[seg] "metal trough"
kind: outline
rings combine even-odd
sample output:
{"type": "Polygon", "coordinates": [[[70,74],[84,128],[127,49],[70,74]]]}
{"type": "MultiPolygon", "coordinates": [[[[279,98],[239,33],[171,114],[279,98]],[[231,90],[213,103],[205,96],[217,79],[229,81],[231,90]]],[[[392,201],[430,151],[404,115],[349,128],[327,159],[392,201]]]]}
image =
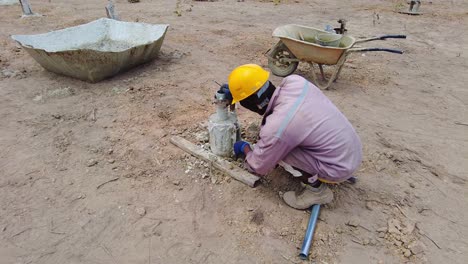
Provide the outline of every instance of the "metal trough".
{"type": "Polygon", "coordinates": [[[31,35],[13,35],[12,38],[18,42],[34,59],[46,69],[53,72],[91,82],[96,82],[149,61],[157,57],[169,25],[155,25],[143,23],[125,22],[102,18],[89,23],[43,34],[31,35]]]}

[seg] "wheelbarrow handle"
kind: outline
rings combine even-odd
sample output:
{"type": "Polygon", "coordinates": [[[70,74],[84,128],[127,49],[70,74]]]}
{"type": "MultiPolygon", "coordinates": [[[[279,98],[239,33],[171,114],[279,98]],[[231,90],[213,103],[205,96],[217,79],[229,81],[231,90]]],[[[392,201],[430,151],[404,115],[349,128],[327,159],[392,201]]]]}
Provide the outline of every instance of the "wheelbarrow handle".
{"type": "Polygon", "coordinates": [[[387,34],[389,35],[384,35],[379,37],[379,39],[383,40],[389,38],[397,38],[406,39],[406,35],[398,34],[387,34]]]}
{"type": "Polygon", "coordinates": [[[399,54],[403,54],[403,51],[395,49],[381,48],[354,48],[347,51],[352,52],[360,52],[377,51],[382,51],[394,53],[399,54]]]}
{"type": "Polygon", "coordinates": [[[387,34],[389,35],[385,35],[374,37],[357,40],[356,39],[355,44],[360,43],[376,40],[384,40],[388,38],[395,38],[406,39],[406,35],[396,34],[387,34]]]}

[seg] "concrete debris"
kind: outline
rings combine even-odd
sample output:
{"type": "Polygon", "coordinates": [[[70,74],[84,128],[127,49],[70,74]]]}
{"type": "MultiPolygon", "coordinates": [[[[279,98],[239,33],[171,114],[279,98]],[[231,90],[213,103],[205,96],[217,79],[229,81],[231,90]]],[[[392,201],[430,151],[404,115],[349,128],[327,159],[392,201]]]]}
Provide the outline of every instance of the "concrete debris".
{"type": "Polygon", "coordinates": [[[203,143],[205,143],[209,141],[209,135],[208,131],[201,131],[195,134],[195,138],[198,142],[203,143]]]}
{"type": "Polygon", "coordinates": [[[75,94],[75,92],[72,88],[67,86],[67,87],[60,88],[52,90],[47,91],[46,96],[46,97],[55,98],[63,98],[71,96],[75,94]]]}
{"type": "Polygon", "coordinates": [[[143,207],[137,207],[135,210],[135,211],[138,215],[143,216],[146,214],[146,209],[143,207]]]}
{"type": "Polygon", "coordinates": [[[4,78],[11,78],[16,76],[17,75],[17,71],[13,71],[8,69],[3,69],[5,70],[0,71],[0,76],[4,78]]]}

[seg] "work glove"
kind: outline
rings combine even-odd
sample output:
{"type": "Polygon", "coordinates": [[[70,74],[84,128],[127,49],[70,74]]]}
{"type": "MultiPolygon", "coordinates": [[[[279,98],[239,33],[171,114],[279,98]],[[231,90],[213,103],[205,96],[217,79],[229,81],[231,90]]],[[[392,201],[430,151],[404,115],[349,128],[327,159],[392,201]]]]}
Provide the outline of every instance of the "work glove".
{"type": "Polygon", "coordinates": [[[219,92],[224,93],[226,95],[226,99],[230,101],[230,103],[233,99],[231,92],[230,92],[228,84],[224,84],[220,86],[219,92]]]}
{"type": "Polygon", "coordinates": [[[250,144],[248,142],[242,141],[237,141],[234,145],[233,147],[236,159],[241,156],[245,156],[245,147],[248,146],[250,147],[250,144]]]}

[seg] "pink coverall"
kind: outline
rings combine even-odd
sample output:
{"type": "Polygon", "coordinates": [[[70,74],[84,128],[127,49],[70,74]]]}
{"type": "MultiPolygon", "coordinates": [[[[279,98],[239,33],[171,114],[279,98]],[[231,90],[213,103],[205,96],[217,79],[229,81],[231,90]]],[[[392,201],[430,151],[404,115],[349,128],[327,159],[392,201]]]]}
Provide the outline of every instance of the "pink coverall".
{"type": "Polygon", "coordinates": [[[267,109],[260,132],[260,138],[253,150],[246,154],[246,167],[251,171],[260,175],[264,175],[271,171],[281,160],[312,175],[317,174],[319,179],[334,182],[342,182],[349,178],[360,165],[362,158],[362,147],[359,137],[348,120],[326,96],[314,85],[299,75],[292,75],[285,78],[273,94],[267,109]]]}

